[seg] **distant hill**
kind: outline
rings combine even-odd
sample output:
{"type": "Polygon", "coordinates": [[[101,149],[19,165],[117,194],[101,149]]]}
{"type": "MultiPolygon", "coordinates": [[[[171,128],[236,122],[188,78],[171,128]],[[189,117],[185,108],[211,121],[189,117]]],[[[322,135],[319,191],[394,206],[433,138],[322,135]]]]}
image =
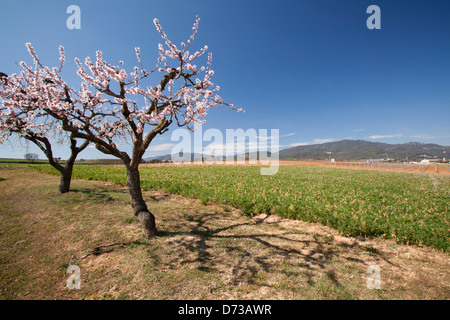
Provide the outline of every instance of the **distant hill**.
{"type": "Polygon", "coordinates": [[[159,160],[163,161],[170,160],[171,160],[171,155],[169,154],[166,155],[154,157],[148,157],[143,159],[144,161],[159,160]]]}
{"type": "Polygon", "coordinates": [[[436,159],[448,158],[450,154],[450,146],[443,146],[435,144],[429,144],[417,142],[410,142],[403,144],[390,144],[378,142],[373,142],[361,140],[342,140],[340,141],[310,145],[299,146],[286,149],[280,151],[280,160],[294,159],[307,160],[325,160],[332,158],[340,160],[390,159],[416,161],[418,160],[435,158],[436,159]],[[331,151],[331,154],[326,153],[331,151]]]}
{"type": "MultiPolygon", "coordinates": [[[[448,159],[450,154],[450,146],[443,146],[435,144],[428,144],[417,142],[410,142],[403,144],[390,144],[378,142],[373,142],[361,140],[342,140],[340,141],[319,144],[307,145],[294,147],[282,150],[279,153],[280,160],[326,160],[330,158],[338,160],[356,160],[379,159],[391,159],[398,160],[419,161],[423,159],[440,159],[444,158],[448,159]]],[[[161,156],[148,158],[143,160],[150,161],[154,159],[163,161],[172,160],[172,156],[169,154],[161,156]]],[[[201,159],[201,154],[195,153],[188,153],[186,158],[192,161],[195,159],[201,159]]],[[[252,159],[259,156],[255,156],[252,152],[252,159]]],[[[250,156],[246,153],[246,159],[250,156]]]]}
{"type": "MultiPolygon", "coordinates": [[[[164,155],[155,157],[151,157],[143,159],[144,161],[159,160],[164,161],[169,160],[169,161],[173,160],[171,154],[168,154],[164,155]]],[[[191,160],[189,161],[193,161],[197,159],[202,159],[202,155],[197,153],[186,153],[185,158],[191,160]]]]}

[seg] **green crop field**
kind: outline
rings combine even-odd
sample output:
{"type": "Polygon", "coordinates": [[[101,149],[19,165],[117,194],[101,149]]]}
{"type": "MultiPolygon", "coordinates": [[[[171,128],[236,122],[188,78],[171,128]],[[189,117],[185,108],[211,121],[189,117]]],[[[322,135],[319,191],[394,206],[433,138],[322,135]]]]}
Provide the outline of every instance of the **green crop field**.
{"type": "MultiPolygon", "coordinates": [[[[262,213],[268,213],[309,222],[316,222],[333,227],[345,235],[354,236],[377,236],[393,239],[401,243],[431,246],[446,252],[450,251],[450,223],[449,214],[450,192],[450,177],[433,175],[357,170],[352,170],[318,167],[282,166],[277,174],[272,176],[260,176],[260,168],[255,166],[182,166],[140,167],[142,189],[162,189],[168,192],[199,199],[204,203],[216,203],[240,208],[244,214],[252,215],[262,213]]],[[[126,172],[124,167],[112,166],[79,166],[74,168],[73,178],[107,181],[126,186],[126,172]]],[[[58,174],[52,167],[43,165],[34,167],[42,172],[58,174]]]]}

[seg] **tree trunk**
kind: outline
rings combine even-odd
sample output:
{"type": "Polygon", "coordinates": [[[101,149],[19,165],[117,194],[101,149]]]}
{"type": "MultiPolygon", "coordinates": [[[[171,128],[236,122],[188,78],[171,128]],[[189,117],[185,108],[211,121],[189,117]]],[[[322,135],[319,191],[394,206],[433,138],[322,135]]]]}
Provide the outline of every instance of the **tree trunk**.
{"type": "Polygon", "coordinates": [[[62,172],[61,170],[61,175],[59,188],[59,192],[62,194],[66,193],[70,191],[70,187],[72,174],[72,170],[69,171],[65,169],[62,172]]]}
{"type": "Polygon", "coordinates": [[[149,211],[145,202],[143,198],[140,183],[140,177],[138,169],[131,168],[130,166],[127,166],[127,180],[128,188],[131,200],[131,203],[134,215],[139,219],[144,230],[145,237],[150,238],[156,235],[157,231],[155,219],[154,215],[149,211]]]}
{"type": "Polygon", "coordinates": [[[82,151],[89,145],[89,141],[86,140],[80,147],[77,147],[77,140],[71,135],[70,140],[71,155],[66,162],[64,167],[54,158],[53,154],[52,147],[49,140],[45,137],[41,137],[37,135],[28,132],[25,138],[38,146],[42,150],[49,160],[49,164],[59,171],[61,174],[59,189],[60,194],[66,193],[70,191],[70,187],[73,168],[77,155],[82,151]]]}
{"type": "Polygon", "coordinates": [[[73,169],[77,153],[72,153],[72,155],[66,162],[64,167],[62,168],[61,169],[61,165],[59,169],[56,167],[60,172],[61,174],[59,189],[59,191],[61,194],[69,192],[70,190],[71,181],[73,169]]]}

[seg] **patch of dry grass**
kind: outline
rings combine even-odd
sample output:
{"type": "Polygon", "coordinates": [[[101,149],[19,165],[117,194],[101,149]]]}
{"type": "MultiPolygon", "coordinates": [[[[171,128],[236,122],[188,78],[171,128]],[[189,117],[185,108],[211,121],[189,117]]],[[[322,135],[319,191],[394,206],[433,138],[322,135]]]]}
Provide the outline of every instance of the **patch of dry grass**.
{"type": "Polygon", "coordinates": [[[319,225],[264,215],[251,218],[242,215],[234,208],[203,204],[199,201],[159,192],[145,192],[145,198],[156,217],[159,230],[158,236],[150,240],[143,238],[140,225],[131,215],[127,190],[116,185],[92,181],[74,180],[70,194],[61,195],[57,193],[58,177],[39,173],[24,167],[0,168],[0,218],[0,299],[450,299],[449,255],[427,247],[399,245],[389,240],[342,237],[333,229],[319,225]],[[72,263],[81,268],[81,290],[68,290],[66,269],[72,263]],[[367,289],[366,282],[368,277],[367,268],[375,264],[381,269],[381,289],[367,289]],[[91,255],[82,260],[96,245],[107,245],[117,242],[129,242],[130,244],[101,255],[91,255]]]}

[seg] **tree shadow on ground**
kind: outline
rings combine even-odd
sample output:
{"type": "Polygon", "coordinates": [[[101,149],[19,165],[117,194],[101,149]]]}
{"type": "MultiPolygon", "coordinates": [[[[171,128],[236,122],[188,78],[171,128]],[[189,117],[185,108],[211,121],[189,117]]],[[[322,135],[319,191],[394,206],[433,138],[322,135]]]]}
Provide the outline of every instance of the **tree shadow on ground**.
{"type": "Polygon", "coordinates": [[[309,285],[314,284],[314,277],[319,274],[325,274],[337,287],[341,286],[335,273],[332,269],[333,259],[354,264],[367,265],[365,261],[354,255],[344,254],[349,251],[361,251],[356,242],[350,243],[336,241],[333,237],[294,229],[280,228],[276,221],[269,219],[270,216],[254,219],[247,218],[235,223],[231,218],[219,213],[207,213],[196,215],[187,221],[180,219],[174,229],[181,231],[159,231],[158,237],[167,240],[176,256],[170,268],[176,268],[176,261],[181,261],[181,264],[203,271],[219,270],[229,274],[227,278],[236,285],[244,281],[250,283],[257,279],[261,272],[270,273],[281,272],[284,276],[304,277],[309,285]]]}
{"type": "Polygon", "coordinates": [[[71,188],[70,192],[66,194],[68,196],[73,195],[77,195],[81,194],[83,197],[80,199],[84,198],[88,201],[92,201],[98,203],[102,203],[106,202],[108,203],[116,201],[117,197],[112,196],[118,194],[123,193],[118,190],[112,191],[106,188],[102,188],[80,187],[75,187],[71,188]]]}
{"type": "MultiPolygon", "coordinates": [[[[128,190],[125,188],[117,188],[111,189],[111,186],[105,187],[100,186],[94,187],[76,186],[71,188],[69,193],[77,194],[81,194],[85,196],[90,200],[111,202],[120,199],[124,199],[128,200],[129,194],[128,190]]],[[[158,202],[170,198],[170,194],[145,194],[145,200],[149,202],[158,202]]]]}

